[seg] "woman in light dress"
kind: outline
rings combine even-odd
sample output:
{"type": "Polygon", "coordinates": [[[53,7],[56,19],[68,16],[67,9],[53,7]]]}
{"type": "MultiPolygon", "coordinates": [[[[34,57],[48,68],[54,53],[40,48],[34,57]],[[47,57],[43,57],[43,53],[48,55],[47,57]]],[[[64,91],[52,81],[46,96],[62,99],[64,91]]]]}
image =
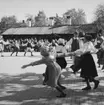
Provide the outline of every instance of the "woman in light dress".
{"type": "MultiPolygon", "coordinates": [[[[57,62],[56,61],[56,57],[55,52],[53,55],[52,50],[50,47],[46,46],[42,46],[40,49],[40,52],[42,56],[42,59],[38,60],[39,61],[32,62],[28,64],[22,66],[22,68],[25,68],[29,66],[33,66],[37,65],[44,64],[48,67],[48,80],[46,81],[46,85],[56,88],[61,94],[57,97],[65,97],[66,95],[63,91],[63,90],[58,84],[58,82],[60,78],[61,72],[61,68],[57,62]]],[[[58,55],[61,56],[61,55],[62,54],[58,55]]],[[[62,56],[64,56],[63,53],[62,56]]]]}

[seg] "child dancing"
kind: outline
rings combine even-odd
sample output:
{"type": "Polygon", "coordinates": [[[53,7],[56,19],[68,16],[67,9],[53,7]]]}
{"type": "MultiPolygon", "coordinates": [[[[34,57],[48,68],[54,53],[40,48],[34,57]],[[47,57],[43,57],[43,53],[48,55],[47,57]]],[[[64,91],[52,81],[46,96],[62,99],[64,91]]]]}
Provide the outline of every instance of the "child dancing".
{"type": "MultiPolygon", "coordinates": [[[[60,93],[60,95],[56,97],[65,97],[66,95],[63,91],[63,90],[58,84],[58,82],[60,78],[61,72],[61,68],[57,62],[56,63],[56,59],[55,56],[50,53],[51,50],[50,49],[48,46],[43,46],[40,48],[40,52],[42,56],[42,59],[38,60],[39,61],[32,62],[28,64],[22,66],[22,68],[25,68],[29,66],[33,66],[43,64],[47,65],[48,69],[48,80],[46,81],[46,85],[56,88],[60,93]]],[[[68,55],[70,55],[69,53],[68,55]]],[[[61,54],[60,55],[61,57],[61,54]]]]}

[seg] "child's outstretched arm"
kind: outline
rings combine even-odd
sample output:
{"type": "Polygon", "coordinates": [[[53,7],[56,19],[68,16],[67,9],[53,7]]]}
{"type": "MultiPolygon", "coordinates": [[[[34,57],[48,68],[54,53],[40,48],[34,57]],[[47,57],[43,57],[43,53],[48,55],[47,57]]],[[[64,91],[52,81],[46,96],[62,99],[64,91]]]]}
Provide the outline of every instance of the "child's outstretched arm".
{"type": "Polygon", "coordinates": [[[41,60],[40,60],[33,62],[30,63],[22,66],[21,68],[23,69],[29,66],[33,66],[43,64],[44,62],[42,58],[41,60]]]}

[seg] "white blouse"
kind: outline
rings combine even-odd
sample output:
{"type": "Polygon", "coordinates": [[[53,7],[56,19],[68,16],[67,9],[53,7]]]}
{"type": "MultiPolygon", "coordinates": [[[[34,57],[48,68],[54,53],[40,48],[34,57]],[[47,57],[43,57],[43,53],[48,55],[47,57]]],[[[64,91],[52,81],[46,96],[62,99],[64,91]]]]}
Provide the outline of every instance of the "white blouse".
{"type": "Polygon", "coordinates": [[[95,53],[99,50],[96,49],[91,41],[84,43],[82,48],[79,49],[75,51],[75,54],[79,56],[87,52],[94,53],[95,53]]]}

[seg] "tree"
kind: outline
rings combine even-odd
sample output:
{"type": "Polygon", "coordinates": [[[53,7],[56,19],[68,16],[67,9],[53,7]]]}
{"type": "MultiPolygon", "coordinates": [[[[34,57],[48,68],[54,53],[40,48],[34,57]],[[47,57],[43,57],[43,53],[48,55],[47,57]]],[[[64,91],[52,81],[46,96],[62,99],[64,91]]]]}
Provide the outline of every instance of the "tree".
{"type": "Polygon", "coordinates": [[[104,28],[104,4],[99,4],[96,9],[94,15],[95,15],[95,19],[94,24],[95,22],[97,26],[97,30],[102,29],[104,28]]]}
{"type": "Polygon", "coordinates": [[[1,20],[0,29],[4,31],[9,28],[14,27],[16,26],[16,22],[17,22],[16,16],[12,15],[14,16],[10,16],[8,17],[6,16],[1,18],[1,20]]]}
{"type": "Polygon", "coordinates": [[[99,4],[96,9],[95,12],[95,19],[97,20],[103,18],[104,18],[104,4],[99,4]]]}
{"type": "Polygon", "coordinates": [[[45,14],[44,11],[39,11],[38,15],[35,17],[35,26],[47,26],[47,19],[45,14]]]}
{"type": "Polygon", "coordinates": [[[64,23],[67,23],[70,18],[71,20],[71,24],[73,25],[86,24],[87,23],[86,19],[86,15],[84,11],[85,10],[79,9],[77,10],[74,8],[69,10],[63,14],[64,19],[64,23]]]}
{"type": "Polygon", "coordinates": [[[86,24],[87,23],[86,18],[85,12],[81,9],[78,9],[77,14],[77,20],[78,24],[86,24]]]}
{"type": "Polygon", "coordinates": [[[14,24],[18,21],[17,20],[15,16],[8,16],[10,17],[5,16],[7,17],[2,17],[1,20],[1,22],[5,22],[5,24],[12,25],[10,24],[14,24]]]}

